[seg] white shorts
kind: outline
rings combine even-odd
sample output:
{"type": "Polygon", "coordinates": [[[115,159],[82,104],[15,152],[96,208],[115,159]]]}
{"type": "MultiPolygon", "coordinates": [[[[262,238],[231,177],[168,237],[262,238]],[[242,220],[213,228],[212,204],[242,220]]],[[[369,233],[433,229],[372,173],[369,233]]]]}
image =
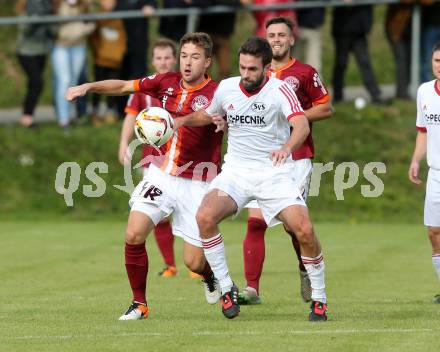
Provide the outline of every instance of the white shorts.
{"type": "MultiPolygon", "coordinates": [[[[306,201],[309,192],[311,177],[313,169],[313,165],[312,164],[311,159],[307,158],[306,159],[302,159],[294,161],[294,170],[292,174],[292,178],[298,186],[304,201],[306,201]]],[[[259,208],[258,204],[256,200],[251,200],[244,208],[259,208]]]]}
{"type": "Polygon", "coordinates": [[[435,170],[430,167],[428,175],[426,186],[426,191],[424,211],[424,224],[427,226],[440,227],[440,170],[435,170]]]}
{"type": "Polygon", "coordinates": [[[298,186],[292,179],[293,163],[289,163],[278,167],[258,168],[248,168],[233,166],[223,165],[222,171],[211,183],[209,190],[218,189],[231,197],[237,203],[237,215],[250,200],[256,200],[257,204],[261,209],[265,222],[270,226],[274,226],[281,223],[276,217],[282,210],[292,205],[299,205],[306,206],[298,186]]]}
{"type": "Polygon", "coordinates": [[[173,234],[182,238],[186,242],[198,247],[202,247],[199,231],[195,216],[199,206],[209,186],[209,183],[170,175],[165,173],[154,165],[151,165],[145,172],[146,176],[135,188],[130,199],[129,204],[132,211],[138,211],[147,215],[153,222],[156,226],[163,219],[172,214],[172,226],[173,234]]]}

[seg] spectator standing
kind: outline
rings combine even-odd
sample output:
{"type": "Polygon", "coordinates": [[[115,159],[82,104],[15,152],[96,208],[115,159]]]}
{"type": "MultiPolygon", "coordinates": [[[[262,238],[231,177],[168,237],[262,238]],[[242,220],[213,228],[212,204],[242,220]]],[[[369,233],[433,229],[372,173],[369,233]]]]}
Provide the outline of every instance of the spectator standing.
{"type": "MultiPolygon", "coordinates": [[[[169,16],[160,18],[159,33],[163,36],[172,40],[177,43],[179,42],[181,38],[186,32],[187,20],[187,16],[169,16]]],[[[163,0],[163,8],[186,8],[194,3],[192,0],[163,0]]]]}
{"type": "MultiPolygon", "coordinates": [[[[34,126],[34,112],[39,98],[42,92],[44,83],[43,76],[47,55],[50,51],[53,42],[52,37],[51,26],[43,24],[24,24],[19,26],[16,51],[19,63],[27,77],[26,93],[23,103],[22,115],[20,119],[20,124],[24,127],[30,127],[34,126]]],[[[53,13],[53,4],[52,0],[19,0],[16,4],[15,11],[17,15],[36,16],[48,15],[53,13]]]]}
{"type": "MultiPolygon", "coordinates": [[[[216,78],[219,81],[230,76],[231,72],[231,46],[230,39],[234,31],[236,17],[235,13],[224,13],[220,14],[201,15],[198,30],[209,34],[213,41],[213,53],[216,58],[218,67],[218,74],[216,78]]],[[[240,0],[205,0],[203,5],[207,7],[212,6],[226,5],[239,7],[242,3],[240,0]]],[[[247,4],[244,0],[243,4],[247,4]]]]}
{"type": "MultiPolygon", "coordinates": [[[[94,72],[96,81],[111,79],[118,79],[120,76],[120,70],[123,58],[126,51],[126,34],[122,20],[118,19],[97,20],[97,27],[90,39],[94,57],[94,72]]],[[[117,121],[117,102],[116,97],[110,96],[106,96],[106,112],[102,116],[99,111],[100,95],[93,93],[92,100],[93,111],[92,116],[92,124],[99,126],[102,122],[111,123],[117,121]]],[[[100,0],[100,11],[105,12],[110,12],[116,7],[116,0],[100,0]]]]}
{"type": "MultiPolygon", "coordinates": [[[[55,102],[55,106],[59,122],[60,128],[67,128],[70,124],[72,104],[67,101],[64,96],[65,92],[69,86],[77,84],[86,58],[87,38],[94,30],[95,24],[82,21],[75,21],[61,24],[58,28],[54,47],[52,51],[52,62],[55,80],[54,98],[55,102]]],[[[76,16],[88,12],[90,3],[85,0],[62,0],[56,2],[56,14],[62,16],[76,16]]]]}
{"type": "MultiPolygon", "coordinates": [[[[344,77],[348,62],[348,58],[351,51],[355,56],[356,60],[361,73],[363,82],[371,97],[372,103],[381,103],[385,102],[381,98],[381,92],[376,80],[374,72],[371,65],[368,47],[367,36],[371,29],[373,18],[373,5],[359,5],[357,6],[347,6],[335,7],[333,11],[332,33],[335,46],[335,60],[332,80],[334,92],[334,102],[343,101],[343,97],[344,77]]],[[[343,0],[348,3],[353,3],[353,0],[343,0]]]]}
{"type": "MultiPolygon", "coordinates": [[[[319,72],[321,71],[322,63],[322,39],[321,28],[325,19],[325,7],[316,7],[314,8],[298,9],[297,12],[299,31],[298,36],[296,39],[294,49],[294,55],[301,61],[315,68],[319,72]]],[[[310,0],[313,1],[317,0],[310,0]]]]}
{"type": "MultiPolygon", "coordinates": [[[[155,13],[156,0],[117,0],[116,10],[119,11],[142,10],[146,18],[132,18],[123,20],[127,38],[127,48],[123,60],[121,68],[121,79],[130,80],[145,76],[147,72],[147,55],[149,42],[148,39],[148,27],[149,23],[147,18],[155,13]]],[[[124,112],[128,97],[124,96],[118,98],[118,112],[121,119],[124,115],[124,112]]]]}
{"type": "Polygon", "coordinates": [[[413,6],[411,2],[404,3],[392,4],[388,6],[386,14],[385,25],[386,34],[395,58],[396,90],[396,97],[402,99],[409,99],[409,94],[408,90],[410,73],[411,57],[411,15],[413,6]]]}
{"type": "Polygon", "coordinates": [[[422,7],[422,80],[424,83],[433,79],[432,72],[432,51],[434,46],[440,39],[440,2],[433,2],[433,0],[421,0],[422,5],[426,5],[422,7]]]}

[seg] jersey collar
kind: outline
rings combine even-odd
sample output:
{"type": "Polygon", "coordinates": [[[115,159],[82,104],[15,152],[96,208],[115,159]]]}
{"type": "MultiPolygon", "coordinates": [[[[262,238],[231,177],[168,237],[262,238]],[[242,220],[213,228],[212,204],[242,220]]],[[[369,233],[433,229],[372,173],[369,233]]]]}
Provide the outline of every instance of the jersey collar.
{"type": "Polygon", "coordinates": [[[269,80],[269,79],[267,76],[263,79],[265,79],[263,83],[257,90],[250,92],[247,91],[242,84],[241,79],[239,85],[239,86],[242,92],[248,97],[250,97],[259,93],[269,80]]]}
{"type": "Polygon", "coordinates": [[[276,74],[294,65],[296,61],[296,59],[294,58],[290,58],[290,59],[285,65],[278,69],[274,69],[270,68],[268,72],[269,74],[274,73],[272,74],[276,74]]]}
{"type": "Polygon", "coordinates": [[[203,81],[198,85],[194,87],[190,88],[185,88],[183,85],[182,79],[181,78],[180,85],[181,89],[185,90],[190,93],[201,89],[205,86],[212,80],[210,76],[207,74],[205,74],[205,80],[203,81]]]}
{"type": "Polygon", "coordinates": [[[434,81],[434,89],[436,93],[440,96],[440,80],[435,79],[437,80],[434,81]]]}

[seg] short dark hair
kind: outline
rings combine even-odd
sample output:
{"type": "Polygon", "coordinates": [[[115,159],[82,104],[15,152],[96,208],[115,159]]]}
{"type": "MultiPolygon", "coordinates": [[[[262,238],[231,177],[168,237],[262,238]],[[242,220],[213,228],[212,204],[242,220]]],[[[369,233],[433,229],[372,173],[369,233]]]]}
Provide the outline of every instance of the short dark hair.
{"type": "Polygon", "coordinates": [[[158,38],[154,43],[152,49],[154,52],[154,49],[159,48],[167,48],[167,47],[171,48],[173,57],[175,57],[176,59],[177,53],[176,44],[172,40],[165,38],[158,38]]]}
{"type": "Polygon", "coordinates": [[[440,42],[438,42],[434,44],[432,52],[434,55],[434,51],[435,52],[440,50],[440,42]]]}
{"type": "Polygon", "coordinates": [[[201,32],[189,32],[191,33],[187,33],[181,38],[180,43],[180,50],[186,43],[191,43],[195,45],[203,48],[205,52],[205,56],[209,59],[212,55],[213,44],[210,37],[207,33],[201,32]]]}
{"type": "Polygon", "coordinates": [[[243,44],[241,46],[238,52],[238,55],[245,54],[261,58],[262,60],[263,66],[267,66],[271,62],[273,54],[272,55],[272,50],[267,40],[259,37],[251,37],[243,44]]]}
{"type": "Polygon", "coordinates": [[[290,29],[291,33],[293,32],[293,28],[295,27],[294,23],[289,18],[285,17],[273,17],[266,22],[265,28],[267,29],[270,25],[277,24],[284,24],[290,29]]]}

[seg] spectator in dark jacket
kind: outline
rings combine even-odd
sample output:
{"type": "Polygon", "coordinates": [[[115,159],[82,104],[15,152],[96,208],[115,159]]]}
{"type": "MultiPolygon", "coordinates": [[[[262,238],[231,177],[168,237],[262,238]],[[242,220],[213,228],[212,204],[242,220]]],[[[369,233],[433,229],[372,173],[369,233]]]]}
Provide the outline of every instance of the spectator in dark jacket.
{"type": "MultiPolygon", "coordinates": [[[[348,59],[350,52],[354,54],[363,79],[364,84],[371,97],[372,103],[382,103],[380,88],[377,83],[371,64],[368,48],[367,36],[371,29],[373,18],[373,9],[372,5],[363,5],[359,6],[344,6],[334,8],[333,13],[332,31],[335,47],[335,60],[333,74],[334,101],[337,102],[343,100],[344,75],[347,67],[348,59]]],[[[354,2],[351,0],[344,0],[347,2],[354,2]]]]}
{"type": "Polygon", "coordinates": [[[440,2],[435,2],[435,3],[431,0],[422,0],[422,4],[427,5],[422,8],[422,77],[422,81],[425,82],[429,81],[433,79],[431,59],[432,59],[432,51],[435,43],[440,41],[440,2]]]}

